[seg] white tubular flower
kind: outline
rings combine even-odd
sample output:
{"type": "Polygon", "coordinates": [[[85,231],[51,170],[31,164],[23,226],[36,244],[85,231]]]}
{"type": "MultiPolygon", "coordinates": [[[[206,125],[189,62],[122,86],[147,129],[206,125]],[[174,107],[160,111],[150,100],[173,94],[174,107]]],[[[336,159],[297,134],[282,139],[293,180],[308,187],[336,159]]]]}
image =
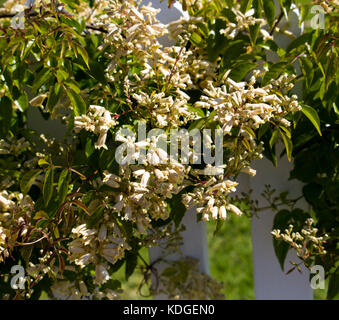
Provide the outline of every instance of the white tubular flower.
{"type": "Polygon", "coordinates": [[[102,132],[104,133],[101,133],[96,143],[95,144],[95,148],[98,149],[103,148],[107,150],[108,149],[105,143],[106,141],[107,136],[107,132],[102,132]]]}
{"type": "Polygon", "coordinates": [[[98,284],[102,284],[110,280],[110,278],[109,274],[107,270],[103,264],[100,264],[96,265],[96,283],[98,284]]]}
{"type": "Polygon", "coordinates": [[[232,204],[229,204],[227,207],[227,209],[231,210],[232,212],[239,216],[243,215],[242,214],[241,210],[239,208],[232,204]]]}
{"type": "Polygon", "coordinates": [[[107,228],[105,224],[102,224],[99,230],[98,236],[98,240],[101,241],[105,240],[107,235],[107,228]]]}
{"type": "Polygon", "coordinates": [[[106,171],[104,171],[104,177],[102,181],[105,184],[111,187],[112,188],[119,188],[120,186],[119,182],[121,181],[120,177],[119,177],[114,174],[110,173],[106,171]]]}
{"type": "Polygon", "coordinates": [[[124,201],[118,201],[113,207],[113,209],[117,211],[117,212],[121,212],[124,206],[124,201]]]}
{"type": "Polygon", "coordinates": [[[82,281],[79,281],[79,288],[82,295],[83,296],[87,296],[89,295],[87,287],[84,282],[85,281],[80,280],[82,281]]]}
{"type": "Polygon", "coordinates": [[[218,219],[218,211],[219,213],[218,207],[213,207],[212,210],[212,218],[214,219],[218,219]]]}
{"type": "Polygon", "coordinates": [[[9,200],[0,194],[0,211],[4,212],[9,210],[14,204],[14,202],[10,200],[9,200]]]}
{"type": "Polygon", "coordinates": [[[115,244],[111,243],[104,246],[101,252],[101,255],[109,262],[113,264],[117,263],[116,262],[119,258],[119,253],[118,246],[115,244]]]}
{"type": "Polygon", "coordinates": [[[75,259],[75,261],[74,262],[82,268],[83,268],[88,264],[91,262],[94,257],[91,253],[87,253],[83,255],[79,258],[75,259]]]}
{"type": "Polygon", "coordinates": [[[260,29],[260,33],[261,33],[264,39],[264,41],[271,40],[273,40],[273,37],[264,29],[260,29]]]}
{"type": "Polygon", "coordinates": [[[227,214],[225,206],[221,206],[219,209],[219,217],[224,220],[227,218],[227,214]]]}
{"type": "Polygon", "coordinates": [[[75,117],[74,122],[75,127],[74,128],[75,132],[78,132],[83,129],[87,131],[93,132],[95,134],[99,134],[99,138],[95,144],[95,148],[102,148],[107,149],[106,143],[107,135],[109,129],[117,124],[115,120],[111,118],[110,112],[103,107],[95,105],[91,105],[87,114],[75,117]]]}
{"type": "Polygon", "coordinates": [[[147,186],[150,176],[150,173],[146,171],[143,175],[140,183],[141,183],[142,186],[147,186]]]}
{"type": "Polygon", "coordinates": [[[29,104],[32,106],[39,106],[41,107],[44,101],[47,97],[47,94],[42,94],[38,96],[37,96],[29,101],[29,104]]]}
{"type": "Polygon", "coordinates": [[[241,172],[248,174],[252,176],[255,176],[256,174],[256,170],[251,168],[252,167],[247,166],[245,168],[244,166],[241,170],[241,172]]]}

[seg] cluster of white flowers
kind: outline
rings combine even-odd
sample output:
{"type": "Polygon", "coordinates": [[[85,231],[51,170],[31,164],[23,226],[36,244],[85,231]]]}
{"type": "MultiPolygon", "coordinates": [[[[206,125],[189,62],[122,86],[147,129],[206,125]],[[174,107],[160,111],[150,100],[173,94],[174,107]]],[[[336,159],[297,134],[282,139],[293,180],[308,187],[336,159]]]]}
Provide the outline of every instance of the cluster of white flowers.
{"type": "Polygon", "coordinates": [[[16,242],[19,237],[24,237],[28,234],[31,215],[34,209],[34,203],[28,195],[24,196],[23,194],[19,193],[9,193],[6,191],[1,191],[0,194],[0,263],[8,257],[12,248],[16,245],[16,242]]]}
{"type": "MultiPolygon", "coordinates": [[[[288,112],[300,110],[295,96],[289,97],[286,93],[291,87],[292,76],[283,75],[278,80],[271,80],[265,87],[256,87],[256,80],[266,72],[254,71],[249,82],[236,82],[229,78],[228,71],[220,81],[217,76],[218,62],[212,63],[207,60],[205,52],[199,48],[187,49],[184,45],[165,48],[158,42],[159,38],[169,32],[171,39],[185,38],[197,28],[192,21],[199,18],[181,19],[166,26],[159,23],[156,18],[158,11],[149,6],[137,7],[135,1],[105,1],[107,13],[95,16],[92,20],[96,25],[103,26],[109,31],[104,40],[104,46],[110,46],[113,52],[106,56],[112,60],[106,71],[107,78],[114,82],[123,82],[127,103],[134,112],[142,115],[146,112],[153,128],[179,128],[189,121],[204,117],[190,110],[189,97],[184,91],[191,89],[199,89],[204,93],[194,107],[205,109],[208,116],[214,110],[215,115],[212,120],[219,122],[225,135],[231,135],[232,128],[238,128],[240,136],[245,138],[247,145],[238,157],[228,157],[226,168],[237,168],[235,172],[228,172],[228,176],[235,176],[240,170],[254,176],[255,171],[249,167],[251,160],[261,158],[263,149],[262,142],[258,146],[255,138],[248,130],[256,129],[262,124],[273,121],[289,127],[289,122],[283,118],[288,112]],[[157,84],[159,91],[149,91],[150,83],[157,84]],[[129,72],[131,66],[142,69],[138,74],[129,72]],[[126,66],[126,57],[133,57],[126,66]]],[[[225,219],[228,211],[240,214],[239,210],[229,203],[228,194],[235,191],[236,183],[222,177],[204,178],[204,174],[192,169],[191,165],[171,161],[163,162],[169,159],[167,152],[156,146],[157,141],[148,139],[137,142],[134,136],[124,136],[117,134],[115,140],[127,143],[127,149],[134,151],[122,159],[118,176],[107,172],[102,182],[117,190],[112,193],[113,208],[122,218],[135,222],[140,233],[145,233],[150,226],[150,218],[166,219],[168,215],[166,200],[182,190],[186,185],[194,185],[195,189],[184,200],[188,208],[196,204],[204,219],[225,219]],[[140,163],[141,150],[147,148],[147,156],[140,163]],[[195,183],[187,176],[190,172],[196,177],[195,183]],[[139,165],[133,165],[138,160],[139,165]]],[[[75,132],[84,129],[100,135],[96,147],[106,147],[105,142],[108,130],[117,124],[103,107],[91,106],[88,114],[75,118],[75,132]]],[[[253,17],[253,10],[241,15],[236,9],[237,26],[230,24],[225,33],[232,36],[253,24],[264,22],[253,17]]],[[[230,149],[234,151],[234,142],[230,141],[230,149]]],[[[265,38],[269,37],[262,31],[265,38]]]]}
{"type": "Polygon", "coordinates": [[[188,110],[187,106],[188,96],[182,92],[182,95],[174,100],[172,96],[165,97],[165,93],[163,92],[150,96],[146,93],[142,92],[139,94],[133,94],[133,98],[138,102],[139,107],[145,107],[150,109],[152,115],[156,121],[156,127],[161,128],[169,126],[173,127],[177,127],[182,125],[189,120],[195,119],[196,116],[188,110]]]}
{"type": "Polygon", "coordinates": [[[260,70],[255,70],[249,82],[236,82],[229,78],[227,72],[224,78],[226,83],[216,88],[211,81],[204,90],[205,95],[201,96],[201,101],[196,102],[194,106],[202,108],[213,108],[216,112],[214,120],[220,123],[225,134],[230,134],[233,127],[249,127],[256,130],[260,125],[273,120],[280,122],[285,126],[290,126],[289,122],[283,118],[290,112],[302,110],[298,103],[296,95],[288,96],[282,91],[291,89],[290,83],[294,76],[283,75],[276,80],[271,80],[270,83],[263,87],[254,87],[256,80],[261,74],[260,70]]]}
{"type": "Polygon", "coordinates": [[[5,140],[0,138],[0,154],[2,155],[6,155],[10,154],[16,156],[25,151],[30,145],[30,143],[24,138],[16,139],[13,137],[9,137],[5,140]]]}
{"type": "MultiPolygon", "coordinates": [[[[266,24],[266,20],[253,17],[255,10],[253,9],[250,10],[245,13],[243,13],[239,10],[232,8],[232,11],[235,17],[236,23],[229,22],[227,25],[226,29],[222,29],[221,28],[220,33],[231,39],[232,39],[240,32],[244,30],[246,30],[251,26],[255,25],[256,24],[260,24],[261,26],[266,24]]],[[[263,35],[265,39],[272,39],[272,38],[268,33],[266,30],[261,28],[260,31],[263,35]]]]}
{"type": "Polygon", "coordinates": [[[120,166],[119,176],[106,172],[103,183],[117,190],[116,192],[113,192],[113,205],[112,209],[120,215],[124,220],[128,220],[136,223],[137,228],[140,233],[145,234],[150,226],[151,218],[156,219],[167,219],[169,215],[166,198],[168,199],[182,190],[187,168],[183,165],[175,162],[167,164],[157,165],[153,165],[146,160],[146,165],[140,165],[120,166]]]}
{"type": "Polygon", "coordinates": [[[74,122],[74,129],[76,133],[83,129],[94,133],[95,134],[99,134],[99,137],[95,145],[96,148],[103,148],[107,149],[106,143],[107,133],[111,127],[115,126],[117,122],[111,117],[111,113],[103,107],[95,105],[91,105],[89,108],[89,112],[85,115],[75,117],[74,122]]]}
{"type": "Polygon", "coordinates": [[[100,300],[102,299],[115,300],[119,299],[119,294],[115,291],[107,288],[105,289],[101,289],[97,287],[91,292],[89,292],[88,288],[83,280],[75,281],[61,280],[57,280],[59,281],[54,282],[51,288],[52,293],[54,298],[58,299],[67,300],[100,300]]]}
{"type": "Polygon", "coordinates": [[[107,269],[106,262],[114,264],[125,255],[125,250],[131,250],[130,246],[127,244],[126,239],[121,233],[121,232],[116,224],[112,222],[105,222],[100,225],[99,229],[87,229],[86,224],[82,224],[72,230],[73,237],[76,238],[69,245],[69,250],[71,254],[69,260],[74,262],[82,268],[91,263],[95,263],[96,267],[96,283],[101,284],[110,279],[107,269]]]}
{"type": "Polygon", "coordinates": [[[289,225],[287,229],[282,232],[278,229],[274,229],[271,233],[276,239],[280,239],[288,243],[292,247],[296,250],[298,256],[302,258],[308,258],[310,250],[314,252],[312,253],[316,255],[322,255],[327,253],[323,245],[328,237],[326,234],[323,236],[317,236],[319,230],[313,227],[314,221],[311,217],[305,221],[305,225],[300,232],[297,231],[293,231],[294,227],[293,225],[289,225]]]}
{"type": "Polygon", "coordinates": [[[240,216],[243,213],[237,207],[229,203],[227,196],[229,193],[237,191],[235,187],[239,184],[230,180],[219,181],[214,177],[206,182],[201,184],[201,187],[195,188],[194,192],[188,193],[184,196],[183,201],[188,208],[193,206],[197,206],[197,212],[202,214],[202,220],[208,221],[210,218],[215,219],[220,219],[225,220],[227,217],[227,211],[230,211],[240,216]]]}

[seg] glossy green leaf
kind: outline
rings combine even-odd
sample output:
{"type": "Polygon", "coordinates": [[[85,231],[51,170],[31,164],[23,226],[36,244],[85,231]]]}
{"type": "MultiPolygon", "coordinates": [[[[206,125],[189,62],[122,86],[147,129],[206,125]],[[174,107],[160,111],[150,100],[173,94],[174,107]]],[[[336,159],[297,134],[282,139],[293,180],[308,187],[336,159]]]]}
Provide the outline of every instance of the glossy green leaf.
{"type": "Polygon", "coordinates": [[[66,169],[62,171],[59,177],[58,184],[58,192],[59,200],[62,204],[64,202],[68,192],[68,188],[71,175],[68,169],[66,169]]]}
{"type": "Polygon", "coordinates": [[[125,257],[126,261],[125,276],[127,282],[129,278],[132,275],[137,265],[138,257],[136,252],[134,251],[126,251],[125,257]]]}
{"type": "Polygon", "coordinates": [[[279,135],[279,130],[277,129],[275,130],[274,130],[270,139],[269,143],[271,150],[273,147],[273,145],[275,145],[278,139],[279,135]]]}
{"type": "Polygon", "coordinates": [[[35,92],[43,85],[47,83],[47,82],[52,76],[51,70],[49,69],[44,69],[35,77],[35,81],[32,88],[35,92]]]}
{"type": "Polygon", "coordinates": [[[43,196],[45,207],[47,207],[50,200],[51,200],[53,193],[54,174],[54,170],[52,169],[48,169],[50,170],[47,170],[43,186],[43,196]]]}
{"type": "Polygon", "coordinates": [[[265,15],[267,19],[269,25],[272,27],[275,19],[275,14],[276,12],[274,0],[263,0],[263,6],[265,15]]]}
{"type": "Polygon", "coordinates": [[[72,89],[66,91],[66,92],[70,100],[73,107],[74,112],[75,116],[79,116],[86,113],[86,105],[83,99],[80,95],[75,93],[72,89]]]}
{"type": "Polygon", "coordinates": [[[291,161],[292,152],[293,146],[291,139],[280,129],[280,134],[282,137],[285,147],[288,160],[291,161]]]}
{"type": "Polygon", "coordinates": [[[238,82],[244,79],[247,74],[257,66],[257,65],[258,64],[254,63],[244,62],[246,63],[241,63],[234,67],[230,73],[229,76],[231,79],[237,82],[238,82]]]}
{"type": "Polygon", "coordinates": [[[312,123],[318,132],[320,136],[322,135],[320,127],[320,119],[316,110],[311,107],[306,105],[302,105],[302,112],[312,123]]]}
{"type": "Polygon", "coordinates": [[[42,171],[39,169],[33,169],[35,170],[28,171],[22,178],[20,182],[20,188],[23,194],[27,194],[29,191],[34,182],[37,177],[42,171]]]}
{"type": "Polygon", "coordinates": [[[89,59],[88,54],[85,48],[81,46],[77,46],[76,48],[78,53],[80,54],[86,64],[88,68],[90,68],[89,65],[89,59]]]}

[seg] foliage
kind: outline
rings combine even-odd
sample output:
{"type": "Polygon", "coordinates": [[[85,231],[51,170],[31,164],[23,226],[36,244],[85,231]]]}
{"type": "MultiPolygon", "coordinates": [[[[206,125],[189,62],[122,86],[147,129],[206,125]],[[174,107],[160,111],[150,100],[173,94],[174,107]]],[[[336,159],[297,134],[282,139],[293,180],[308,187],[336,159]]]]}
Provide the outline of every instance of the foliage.
{"type": "MultiPolygon", "coordinates": [[[[338,262],[338,237],[339,233],[338,216],[339,205],[338,200],[339,189],[338,164],[339,155],[338,142],[338,126],[339,122],[338,103],[339,74],[338,69],[338,7],[331,3],[323,1],[318,3],[324,7],[325,17],[325,29],[306,27],[302,35],[292,41],[286,51],[281,55],[281,59],[287,59],[297,57],[301,69],[297,77],[302,84],[302,96],[304,103],[302,111],[308,118],[298,116],[293,120],[294,124],[292,134],[294,166],[289,179],[297,179],[305,184],[303,188],[303,197],[311,206],[310,215],[300,209],[293,209],[304,214],[298,215],[293,211],[285,213],[297,220],[297,224],[302,224],[296,230],[302,230],[302,226],[312,217],[314,221],[313,227],[317,234],[328,239],[322,244],[326,253],[320,255],[316,252],[307,252],[307,256],[303,256],[303,260],[308,267],[314,264],[322,265],[325,269],[326,276],[329,280],[328,298],[331,299],[338,295],[338,262]]],[[[302,13],[300,21],[306,23],[310,18],[311,4],[297,2],[302,13]]],[[[278,222],[275,228],[284,230],[287,226],[278,222]]]]}
{"type": "MultiPolygon", "coordinates": [[[[263,145],[274,160],[274,146],[279,136],[283,139],[289,160],[293,153],[297,156],[290,128],[291,121],[297,129],[312,122],[318,130],[320,125],[315,107],[305,95],[304,102],[290,91],[297,79],[293,62],[302,57],[296,44],[286,52],[277,46],[272,35],[278,28],[273,1],[242,1],[240,5],[232,1],[181,1],[191,17],[164,26],[156,20],[156,10],[149,6],[138,7],[134,1],[50,1],[38,3],[24,11],[25,22],[23,27],[13,24],[13,20],[3,19],[0,31],[0,154],[1,179],[0,208],[0,260],[3,276],[0,280],[0,291],[3,299],[38,298],[44,290],[50,298],[95,299],[117,299],[121,284],[114,275],[124,264],[126,280],[135,272],[141,249],[167,242],[169,246],[176,242],[181,220],[186,209],[197,205],[198,219],[222,221],[230,214],[241,215],[241,211],[231,197],[237,185],[236,179],[240,172],[256,174],[250,167],[251,161],[262,157],[263,145]],[[197,143],[188,141],[185,153],[173,159],[168,140],[178,128],[191,133],[205,129],[203,139],[209,141],[217,156],[218,132],[222,137],[223,163],[215,166],[195,161],[197,143]],[[53,120],[63,124],[60,140],[41,133],[31,125],[30,111],[37,108],[49,127],[53,120]],[[26,273],[25,289],[13,290],[10,286],[10,272],[12,265],[24,265],[26,273]],[[160,128],[163,136],[134,138],[142,123],[148,130],[160,128]],[[279,53],[280,60],[276,63],[267,61],[267,50],[279,53]],[[164,47],[158,42],[168,32],[174,46],[164,47]],[[166,148],[159,147],[158,142],[165,137],[166,148]]],[[[325,77],[324,92],[336,83],[328,80],[336,60],[334,53],[325,68],[315,60],[325,77]]],[[[176,280],[167,274],[163,281],[171,294],[176,280]]],[[[145,282],[152,266],[145,261],[145,282]]],[[[182,282],[182,295],[187,299],[187,287],[182,282]]],[[[194,269],[190,270],[201,280],[207,280],[194,269]]],[[[2,11],[3,17],[11,17],[15,14],[2,11]]],[[[193,261],[185,258],[187,271],[187,264],[194,266],[193,261]]],[[[215,288],[215,282],[208,280],[207,284],[215,288]]],[[[182,265],[184,261],[176,261],[175,266],[182,265]]],[[[291,8],[284,2],[285,12],[291,8]]],[[[198,296],[206,299],[212,295],[198,296]]]]}

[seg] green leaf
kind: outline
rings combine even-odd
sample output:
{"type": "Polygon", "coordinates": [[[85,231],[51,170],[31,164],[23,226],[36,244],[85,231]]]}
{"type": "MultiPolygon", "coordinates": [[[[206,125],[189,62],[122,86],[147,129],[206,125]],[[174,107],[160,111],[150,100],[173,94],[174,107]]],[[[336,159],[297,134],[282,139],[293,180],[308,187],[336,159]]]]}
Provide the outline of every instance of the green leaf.
{"type": "Polygon", "coordinates": [[[41,172],[41,170],[40,169],[36,169],[28,172],[22,177],[20,184],[20,188],[23,194],[27,194],[31,187],[37,177],[41,172]]]}
{"type": "Polygon", "coordinates": [[[51,164],[44,159],[39,159],[38,164],[38,165],[42,167],[42,166],[47,165],[48,166],[51,164]]]}
{"type": "Polygon", "coordinates": [[[186,208],[183,204],[181,200],[181,193],[178,194],[173,196],[169,203],[170,209],[170,215],[174,222],[177,228],[179,226],[186,212],[186,208]]]}
{"type": "Polygon", "coordinates": [[[273,145],[275,145],[278,139],[279,135],[279,130],[277,129],[275,130],[274,130],[270,139],[269,143],[271,150],[273,147],[273,145]]]}
{"type": "Polygon", "coordinates": [[[290,129],[283,126],[284,125],[279,125],[279,128],[285,132],[286,136],[290,139],[291,139],[291,133],[290,129]]]}
{"type": "Polygon", "coordinates": [[[312,123],[318,132],[321,137],[322,135],[320,127],[320,119],[316,110],[311,107],[307,105],[302,105],[302,112],[312,123]]]}
{"type": "Polygon", "coordinates": [[[284,71],[286,67],[286,63],[284,62],[279,62],[269,66],[269,71],[265,73],[265,74],[262,81],[262,85],[266,85],[272,78],[276,78],[284,71]]]}
{"type": "Polygon", "coordinates": [[[10,99],[6,96],[3,96],[0,100],[0,136],[2,137],[6,137],[11,125],[12,113],[12,103],[10,99]]]}
{"type": "Polygon", "coordinates": [[[88,138],[87,142],[86,140],[85,151],[86,157],[88,158],[92,155],[95,150],[95,147],[90,138],[88,138]]]}
{"type": "Polygon", "coordinates": [[[119,280],[113,279],[111,279],[109,280],[102,285],[100,289],[102,290],[109,289],[113,290],[117,290],[121,289],[121,282],[119,280]]]}
{"type": "Polygon", "coordinates": [[[43,84],[47,83],[47,82],[52,75],[50,69],[44,69],[37,75],[36,75],[34,84],[33,85],[32,89],[36,92],[43,84]]]}
{"type": "Polygon", "coordinates": [[[191,124],[188,129],[188,131],[190,131],[194,129],[201,129],[207,121],[207,118],[203,118],[195,120],[191,123],[191,124]]]}
{"type": "Polygon", "coordinates": [[[59,177],[58,184],[58,190],[60,204],[64,202],[67,195],[69,182],[71,176],[69,171],[70,170],[67,169],[63,170],[59,177]]]}
{"type": "Polygon", "coordinates": [[[331,300],[337,297],[339,293],[339,269],[337,268],[335,272],[331,275],[329,279],[329,283],[327,295],[327,299],[330,300],[331,300]]]}
{"type": "Polygon", "coordinates": [[[74,81],[71,80],[69,81],[64,82],[64,84],[75,92],[75,94],[80,94],[81,90],[78,86],[74,81]]]}
{"type": "Polygon", "coordinates": [[[285,147],[288,160],[291,161],[292,151],[293,147],[291,139],[279,128],[280,134],[282,136],[285,147]]]}
{"type": "Polygon", "coordinates": [[[275,14],[276,12],[274,0],[263,0],[263,6],[265,15],[267,19],[268,23],[270,26],[271,28],[273,25],[273,23],[275,19],[275,14]]]}
{"type": "Polygon", "coordinates": [[[199,117],[204,118],[205,116],[205,114],[202,108],[190,107],[188,107],[188,111],[191,113],[194,113],[198,115],[199,117]]]}
{"type": "Polygon", "coordinates": [[[89,65],[89,61],[88,54],[85,48],[81,46],[76,46],[77,51],[81,56],[86,64],[88,68],[89,69],[90,69],[89,65]]]}
{"type": "Polygon", "coordinates": [[[59,100],[61,93],[61,87],[59,83],[54,84],[56,85],[50,87],[49,95],[48,97],[47,104],[47,108],[51,113],[59,100]]]}
{"type": "Polygon", "coordinates": [[[202,39],[200,35],[195,32],[193,32],[190,38],[190,40],[194,45],[198,46],[198,47],[202,45],[202,39]]]}
{"type": "Polygon", "coordinates": [[[22,246],[20,249],[20,253],[22,257],[25,262],[25,263],[28,268],[28,265],[30,258],[32,254],[33,248],[34,246],[32,245],[28,245],[30,246],[22,246]]]}
{"type": "Polygon", "coordinates": [[[273,239],[273,245],[275,253],[280,265],[282,271],[284,271],[284,264],[289,248],[289,247],[288,243],[287,243],[282,240],[273,239]]]}
{"type": "Polygon", "coordinates": [[[50,200],[51,200],[53,193],[54,174],[54,170],[53,169],[49,169],[46,174],[43,186],[43,196],[45,207],[47,207],[50,200]]]}
{"type": "Polygon", "coordinates": [[[56,73],[57,79],[59,83],[63,82],[63,81],[68,79],[69,77],[69,73],[66,71],[62,69],[58,69],[56,73]]]}
{"type": "Polygon", "coordinates": [[[308,59],[304,58],[300,58],[299,60],[301,65],[301,68],[305,78],[307,87],[309,88],[311,85],[313,78],[314,74],[314,70],[312,62],[308,59]]]}
{"type": "MultiPolygon", "coordinates": [[[[282,240],[273,238],[273,245],[275,253],[277,257],[282,270],[283,272],[284,270],[284,264],[289,248],[289,247],[288,243],[287,243],[282,240]]],[[[293,213],[287,210],[281,210],[275,215],[273,223],[273,229],[285,230],[288,226],[293,213]]]]}
{"type": "Polygon", "coordinates": [[[255,45],[257,37],[258,37],[260,29],[260,24],[257,23],[257,24],[249,26],[250,36],[251,41],[252,45],[255,45]]]}
{"type": "Polygon", "coordinates": [[[238,82],[244,79],[247,74],[257,66],[257,64],[253,63],[245,62],[239,64],[233,68],[229,75],[230,78],[235,81],[238,82]]]}
{"type": "Polygon", "coordinates": [[[266,133],[270,126],[268,122],[267,122],[262,125],[260,127],[258,131],[258,139],[262,139],[260,138],[266,133]]]}
{"type": "Polygon", "coordinates": [[[88,209],[85,205],[85,204],[78,200],[72,200],[71,202],[81,209],[87,214],[90,215],[90,213],[88,209]]]}
{"type": "Polygon", "coordinates": [[[22,96],[21,94],[17,100],[15,100],[15,104],[17,105],[21,112],[25,111],[28,107],[28,98],[26,93],[24,92],[23,91],[22,96]]]}
{"type": "Polygon", "coordinates": [[[97,81],[103,83],[101,84],[106,84],[107,82],[105,76],[105,66],[102,64],[95,61],[90,63],[90,75],[92,75],[97,81]]]}
{"type": "Polygon", "coordinates": [[[125,272],[126,282],[133,273],[137,265],[138,257],[136,252],[134,251],[127,251],[125,255],[126,261],[125,272]]]}
{"type": "Polygon", "coordinates": [[[288,53],[294,49],[299,47],[299,46],[304,44],[308,42],[310,42],[311,38],[311,33],[306,33],[295,39],[288,45],[286,52],[288,53]]]}
{"type": "Polygon", "coordinates": [[[35,214],[33,219],[35,220],[42,219],[48,220],[49,218],[48,214],[45,211],[41,210],[39,211],[35,214]]]}
{"type": "Polygon", "coordinates": [[[86,105],[82,97],[74,92],[72,89],[66,91],[66,92],[70,100],[73,107],[74,112],[75,116],[79,116],[86,113],[86,105]]]}

